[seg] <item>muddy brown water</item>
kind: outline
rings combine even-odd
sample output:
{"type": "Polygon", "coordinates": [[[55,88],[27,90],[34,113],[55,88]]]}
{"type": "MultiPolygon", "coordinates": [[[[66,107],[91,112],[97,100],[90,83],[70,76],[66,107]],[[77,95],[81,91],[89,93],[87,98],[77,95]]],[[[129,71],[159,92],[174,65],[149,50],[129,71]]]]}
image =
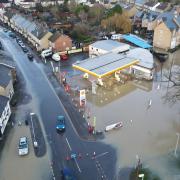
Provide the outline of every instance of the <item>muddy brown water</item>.
{"type": "MultiPolygon", "coordinates": [[[[123,85],[120,85],[116,83],[107,88],[98,87],[97,90],[96,95],[92,94],[91,89],[91,84],[86,82],[85,80],[80,80],[76,76],[76,84],[80,89],[85,88],[89,89],[87,96],[86,115],[91,117],[87,119],[89,123],[96,126],[96,130],[104,130],[106,126],[115,123],[122,122],[124,126],[120,129],[105,133],[105,137],[104,142],[110,144],[116,148],[118,156],[117,165],[117,169],[130,166],[133,167],[137,164],[137,157],[139,157],[144,167],[150,168],[154,173],[158,174],[161,179],[172,179],[180,176],[180,170],[176,165],[178,158],[174,158],[174,152],[177,141],[177,137],[176,133],[180,132],[180,102],[176,101],[173,103],[167,100],[166,101],[167,94],[173,90],[173,89],[165,77],[169,75],[171,66],[173,68],[180,66],[180,50],[169,55],[169,59],[162,65],[155,59],[156,69],[155,76],[153,82],[149,81],[136,80],[130,81],[123,85]],[[94,121],[94,117],[96,117],[96,121],[94,121]]],[[[177,155],[180,159],[180,143],[179,141],[177,151],[177,155]]]]}

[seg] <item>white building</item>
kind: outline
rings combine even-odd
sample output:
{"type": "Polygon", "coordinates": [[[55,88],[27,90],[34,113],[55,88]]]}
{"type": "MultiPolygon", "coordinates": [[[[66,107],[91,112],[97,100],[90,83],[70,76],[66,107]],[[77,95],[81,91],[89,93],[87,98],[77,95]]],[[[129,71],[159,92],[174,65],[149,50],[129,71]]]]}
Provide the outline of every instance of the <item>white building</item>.
{"type": "Polygon", "coordinates": [[[8,98],[4,96],[0,96],[0,135],[1,137],[4,133],[6,126],[11,114],[11,111],[9,103],[9,98],[8,98]]]}
{"type": "Polygon", "coordinates": [[[153,79],[154,65],[153,56],[150,52],[149,50],[141,48],[133,48],[135,49],[131,49],[128,53],[127,51],[127,56],[133,58],[140,60],[138,61],[140,62],[136,65],[132,65],[133,73],[139,77],[141,77],[148,80],[152,80],[153,79]]]}
{"type": "Polygon", "coordinates": [[[128,44],[122,43],[116,41],[110,40],[100,40],[102,41],[98,41],[90,45],[89,46],[89,57],[91,58],[105,54],[110,52],[119,53],[127,51],[131,48],[130,47],[128,44]]]}

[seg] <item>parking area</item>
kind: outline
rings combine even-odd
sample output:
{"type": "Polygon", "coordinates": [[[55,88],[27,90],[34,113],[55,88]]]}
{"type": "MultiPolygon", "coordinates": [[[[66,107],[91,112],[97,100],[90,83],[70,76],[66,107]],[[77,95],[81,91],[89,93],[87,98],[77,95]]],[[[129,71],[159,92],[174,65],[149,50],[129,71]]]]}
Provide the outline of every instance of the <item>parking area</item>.
{"type": "Polygon", "coordinates": [[[9,132],[6,136],[6,142],[1,153],[0,166],[0,180],[20,179],[33,180],[31,179],[44,180],[49,180],[51,175],[49,161],[47,153],[46,154],[46,155],[40,158],[37,158],[34,153],[33,146],[31,138],[29,126],[26,126],[24,122],[24,111],[25,111],[27,107],[19,106],[15,114],[13,121],[9,124],[10,128],[11,128],[9,132]],[[28,141],[29,149],[29,151],[27,155],[21,156],[18,155],[18,148],[19,138],[24,136],[27,137],[28,141]],[[41,168],[38,167],[43,167],[41,168]]]}

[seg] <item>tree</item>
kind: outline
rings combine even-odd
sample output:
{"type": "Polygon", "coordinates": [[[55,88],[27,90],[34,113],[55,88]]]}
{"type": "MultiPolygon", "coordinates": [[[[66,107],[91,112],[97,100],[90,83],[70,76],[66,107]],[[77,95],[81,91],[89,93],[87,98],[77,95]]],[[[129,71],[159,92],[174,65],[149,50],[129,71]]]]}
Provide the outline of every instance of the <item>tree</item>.
{"type": "Polygon", "coordinates": [[[122,14],[122,9],[120,5],[116,5],[112,8],[108,10],[110,11],[107,12],[107,17],[110,17],[115,15],[113,14],[122,14]]]}
{"type": "Polygon", "coordinates": [[[175,103],[176,101],[180,101],[180,67],[178,66],[173,66],[169,73],[167,73],[165,74],[165,78],[168,80],[164,82],[168,82],[168,86],[166,95],[164,96],[165,100],[171,102],[171,103],[175,103]]]}
{"type": "Polygon", "coordinates": [[[78,16],[81,11],[83,11],[87,13],[88,13],[89,9],[90,8],[86,5],[81,4],[77,5],[77,7],[75,9],[75,14],[78,16]]]}
{"type": "Polygon", "coordinates": [[[100,4],[95,4],[94,6],[89,8],[88,17],[96,23],[100,23],[100,22],[102,19],[104,15],[105,10],[104,6],[103,6],[100,4]]]}
{"type": "Polygon", "coordinates": [[[110,31],[114,31],[122,33],[127,33],[131,32],[131,21],[127,15],[123,13],[124,14],[115,14],[115,15],[101,21],[101,27],[102,27],[106,30],[110,32],[110,31]]]}

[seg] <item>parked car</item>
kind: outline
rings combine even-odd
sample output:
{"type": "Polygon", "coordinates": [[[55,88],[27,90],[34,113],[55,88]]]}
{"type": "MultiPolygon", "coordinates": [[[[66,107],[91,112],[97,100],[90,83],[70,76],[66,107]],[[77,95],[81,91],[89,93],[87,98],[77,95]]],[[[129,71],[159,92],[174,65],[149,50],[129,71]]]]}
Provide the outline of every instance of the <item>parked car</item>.
{"type": "Polygon", "coordinates": [[[21,48],[25,48],[25,46],[23,42],[22,41],[17,44],[19,44],[21,48]]]}
{"type": "Polygon", "coordinates": [[[27,155],[29,153],[29,149],[28,144],[27,137],[20,137],[18,149],[18,153],[20,156],[27,155]]]}
{"type": "Polygon", "coordinates": [[[61,54],[60,57],[61,60],[68,60],[68,55],[64,54],[61,54]]]}
{"type": "Polygon", "coordinates": [[[13,32],[9,31],[8,35],[12,38],[14,38],[12,39],[16,38],[16,36],[13,32]]]}
{"type": "Polygon", "coordinates": [[[56,128],[57,132],[61,132],[65,131],[65,117],[63,115],[59,115],[57,118],[57,124],[56,128]]]}
{"type": "Polygon", "coordinates": [[[22,50],[26,53],[29,51],[26,47],[23,47],[22,50]]]}
{"type": "Polygon", "coordinates": [[[5,28],[3,28],[4,33],[5,32],[7,32],[9,31],[5,28]]]}
{"type": "Polygon", "coordinates": [[[72,170],[68,168],[63,168],[61,171],[62,180],[76,180],[75,176],[73,174],[72,170]]]}
{"type": "Polygon", "coordinates": [[[29,53],[27,53],[27,56],[29,60],[33,60],[33,56],[34,58],[33,54],[29,53]]]}

